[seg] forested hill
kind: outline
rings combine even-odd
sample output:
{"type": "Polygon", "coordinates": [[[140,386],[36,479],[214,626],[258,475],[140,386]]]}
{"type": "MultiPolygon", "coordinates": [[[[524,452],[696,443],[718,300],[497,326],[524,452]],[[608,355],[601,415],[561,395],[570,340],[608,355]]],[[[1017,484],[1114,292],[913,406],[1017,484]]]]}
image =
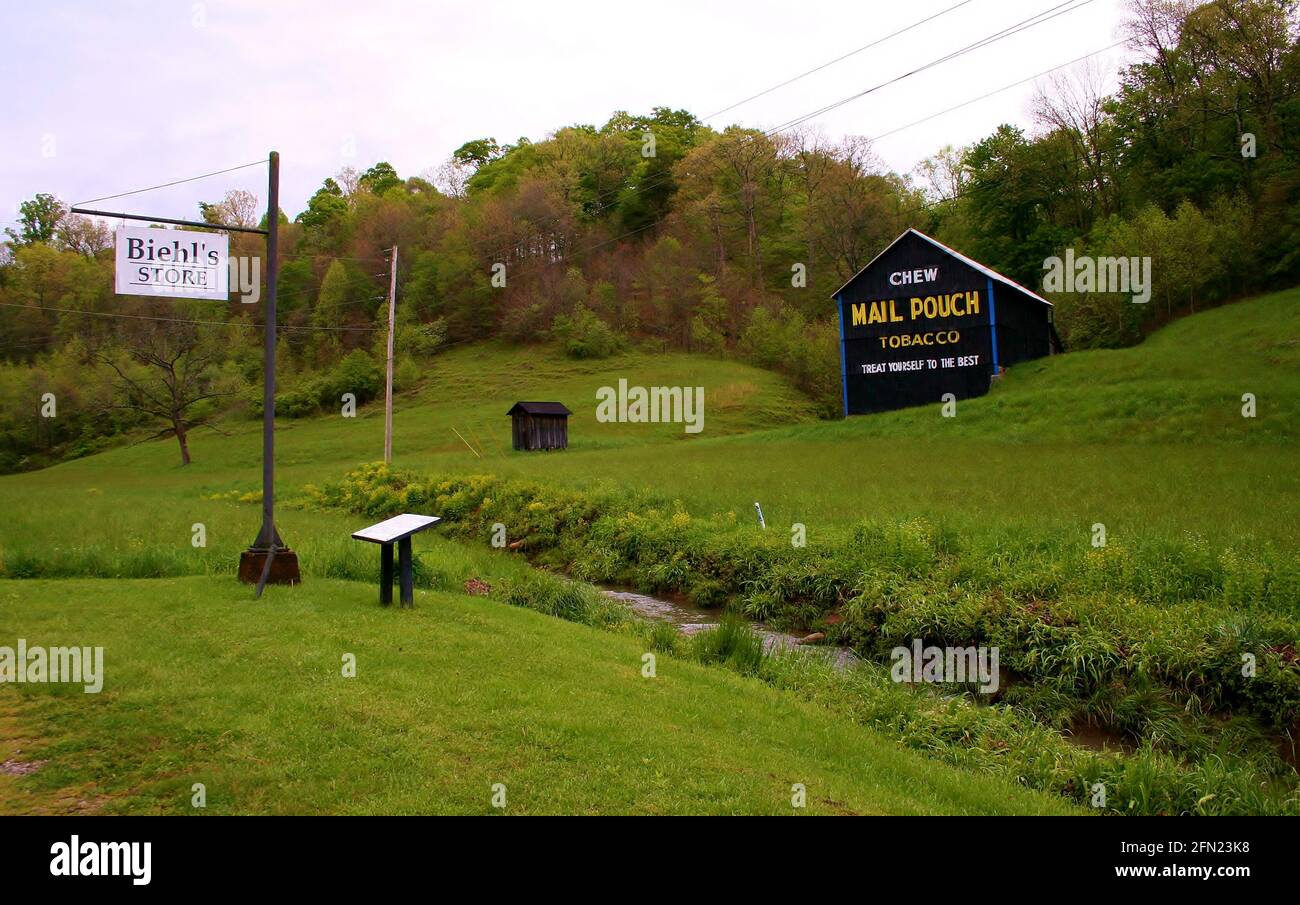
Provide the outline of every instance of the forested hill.
{"type": "MultiPolygon", "coordinates": [[[[1161,322],[1220,300],[1300,282],[1300,89],[1297,0],[1221,0],[1203,5],[1135,0],[1125,27],[1130,58],[1113,93],[1102,95],[1096,71],[1064,68],[1040,85],[1030,128],[1002,125],[971,146],[939,148],[910,173],[889,172],[861,136],[831,138],[808,126],[774,132],[702,122],[689,111],[660,106],[645,114],[615,113],[605,124],[564,126],[539,141],[473,139],[417,177],[383,163],[326,177],[305,210],[285,218],[279,290],[286,388],[326,380],[347,361],[354,377],[373,363],[388,280],[387,248],[400,246],[398,352],[408,368],[443,345],[494,337],[522,343],[544,337],[559,340],[576,356],[601,356],[629,342],[736,356],[781,371],[832,415],[838,408],[838,335],[829,294],[908,226],[916,227],[1030,286],[1043,286],[1044,260],[1063,253],[1152,258],[1152,301],[1135,306],[1128,295],[1056,295],[1058,329],[1070,349],[1131,345],[1161,322]]],[[[104,225],[66,213],[59,199],[40,193],[25,205],[0,265],[0,381],[4,392],[0,423],[10,461],[130,427],[146,415],[108,407],[125,392],[108,365],[139,322],[106,313],[158,314],[160,303],[112,295],[110,235],[104,225]],[[68,383],[72,417],[33,425],[28,389],[68,383]]],[[[211,323],[179,328],[210,349],[196,383],[241,385],[256,379],[256,346],[211,323]]],[[[260,202],[245,192],[231,192],[200,210],[207,221],[256,225],[260,202]]],[[[260,255],[260,238],[232,234],[232,254],[260,255]]],[[[226,316],[233,323],[255,324],[257,307],[232,302],[226,316]]]]}

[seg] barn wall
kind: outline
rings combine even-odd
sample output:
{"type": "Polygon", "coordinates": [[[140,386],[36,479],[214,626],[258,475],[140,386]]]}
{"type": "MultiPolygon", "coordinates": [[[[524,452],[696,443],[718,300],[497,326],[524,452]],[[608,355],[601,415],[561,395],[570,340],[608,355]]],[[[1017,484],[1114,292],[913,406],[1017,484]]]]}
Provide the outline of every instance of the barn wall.
{"type": "Polygon", "coordinates": [[[1040,302],[997,281],[918,236],[908,234],[845,288],[838,298],[841,322],[845,414],[862,414],[937,402],[948,392],[960,399],[987,394],[993,373],[995,332],[997,337],[998,363],[1001,367],[1049,354],[1048,309],[1040,302]],[[978,311],[945,317],[911,317],[911,298],[959,294],[966,309],[976,300],[978,311]],[[890,274],[910,273],[921,270],[921,282],[892,284],[890,274]],[[885,314],[886,319],[854,324],[855,305],[860,313],[885,314]]]}
{"type": "Polygon", "coordinates": [[[567,448],[567,418],[563,416],[530,415],[523,413],[518,413],[512,416],[512,429],[514,450],[542,450],[567,448]]]}
{"type": "Polygon", "coordinates": [[[1045,356],[1051,353],[1050,321],[1042,303],[1007,286],[999,284],[996,286],[998,303],[997,317],[998,327],[999,363],[1003,367],[1045,356]]]}
{"type": "Polygon", "coordinates": [[[947,392],[964,399],[988,392],[992,370],[992,334],[989,321],[988,277],[918,237],[908,235],[878,259],[869,271],[859,276],[842,294],[840,307],[843,326],[846,412],[850,414],[871,413],[936,402],[947,392]],[[955,317],[910,319],[910,298],[953,294],[970,292],[978,305],[978,313],[955,317]],[[863,373],[864,365],[872,369],[944,357],[978,362],[948,369],[863,373]],[[953,332],[959,333],[960,343],[935,346],[882,347],[881,339],[953,332]],[[887,313],[904,320],[853,326],[853,306],[893,301],[887,313]],[[891,285],[890,273],[919,270],[937,270],[935,278],[916,285],[891,285]]]}

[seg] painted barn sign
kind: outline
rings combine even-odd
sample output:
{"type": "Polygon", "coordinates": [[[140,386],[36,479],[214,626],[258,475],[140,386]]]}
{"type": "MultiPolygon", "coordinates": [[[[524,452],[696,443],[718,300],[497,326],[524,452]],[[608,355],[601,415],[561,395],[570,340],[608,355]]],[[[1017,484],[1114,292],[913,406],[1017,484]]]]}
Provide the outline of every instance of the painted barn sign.
{"type": "Polygon", "coordinates": [[[959,399],[987,394],[993,376],[1012,364],[1050,354],[1053,349],[1052,304],[1037,294],[915,230],[908,230],[836,293],[841,326],[844,409],[846,416],[939,402],[949,394],[959,399]]]}

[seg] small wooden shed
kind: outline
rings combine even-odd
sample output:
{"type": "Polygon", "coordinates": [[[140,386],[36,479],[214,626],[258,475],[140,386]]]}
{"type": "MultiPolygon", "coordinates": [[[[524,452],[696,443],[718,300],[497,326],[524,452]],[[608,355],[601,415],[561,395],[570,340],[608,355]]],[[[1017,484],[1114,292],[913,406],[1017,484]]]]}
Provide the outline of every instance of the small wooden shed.
{"type": "Polygon", "coordinates": [[[556,402],[521,402],[516,403],[507,413],[512,419],[513,449],[522,451],[539,450],[566,449],[568,440],[567,419],[572,413],[564,404],[556,402]]]}

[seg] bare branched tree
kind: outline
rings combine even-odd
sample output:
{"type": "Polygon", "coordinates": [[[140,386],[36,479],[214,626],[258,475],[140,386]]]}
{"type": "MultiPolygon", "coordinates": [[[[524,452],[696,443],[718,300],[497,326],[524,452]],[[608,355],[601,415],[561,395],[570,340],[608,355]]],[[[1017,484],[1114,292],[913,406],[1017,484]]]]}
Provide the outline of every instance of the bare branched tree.
{"type": "Polygon", "coordinates": [[[921,189],[927,201],[934,203],[950,201],[962,194],[965,189],[968,177],[963,161],[964,149],[959,149],[950,144],[940,149],[936,154],[923,160],[914,167],[913,173],[921,182],[921,189]]]}
{"type": "Polygon", "coordinates": [[[819,186],[818,194],[810,208],[810,221],[822,253],[829,256],[840,279],[847,279],[901,232],[906,224],[896,201],[889,200],[901,187],[895,177],[886,175],[883,165],[868,139],[862,136],[846,136],[842,141],[828,150],[830,161],[819,186]]]}
{"type": "Polygon", "coordinates": [[[1196,3],[1191,0],[1128,0],[1128,17],[1121,29],[1130,50],[1139,53],[1149,62],[1158,67],[1170,87],[1176,86],[1179,81],[1171,53],[1177,45],[1183,24],[1196,3]]]}
{"type": "Polygon", "coordinates": [[[214,408],[202,403],[233,395],[221,387],[216,365],[222,354],[214,337],[204,336],[199,325],[187,322],[141,320],[124,329],[115,342],[98,345],[89,351],[92,358],[115,373],[117,401],[110,408],[131,411],[163,425],[149,440],[175,436],[180,448],[182,465],[190,465],[189,432],[202,425],[217,430],[210,421],[214,408]]]}
{"type": "MultiPolygon", "coordinates": [[[[1074,67],[1069,71],[1054,74],[1038,85],[1032,103],[1033,114],[1038,126],[1048,132],[1055,132],[1067,137],[1083,177],[1072,180],[1084,187],[1087,194],[1086,204],[1091,214],[1104,216],[1112,211],[1109,174],[1106,102],[1108,95],[1108,77],[1097,61],[1089,60],[1074,67]]],[[[1084,214],[1081,210],[1076,216],[1080,225],[1084,225],[1084,214]]]]}
{"type": "Polygon", "coordinates": [[[63,217],[59,224],[57,235],[59,242],[69,250],[93,259],[101,252],[113,246],[113,234],[104,224],[85,216],[70,214],[63,217]]]}
{"type": "Polygon", "coordinates": [[[256,227],[260,219],[258,197],[252,193],[241,189],[227,191],[221,202],[214,204],[200,202],[200,208],[205,222],[250,228],[256,227]]]}
{"type": "MultiPolygon", "coordinates": [[[[802,189],[809,207],[814,209],[820,200],[822,186],[835,163],[833,149],[825,135],[819,128],[801,126],[789,132],[777,136],[775,140],[779,158],[790,161],[795,172],[797,182],[802,189]]],[[[815,232],[809,222],[804,228],[807,260],[803,263],[810,269],[816,268],[818,250],[815,232]]]]}
{"type": "Polygon", "coordinates": [[[446,161],[434,170],[428,171],[423,175],[430,182],[443,194],[452,198],[464,198],[469,177],[473,175],[474,169],[453,157],[449,157],[446,161]]]}
{"type": "Polygon", "coordinates": [[[336,181],[343,191],[343,196],[352,205],[359,188],[361,173],[353,166],[344,166],[335,176],[336,181]]]}

